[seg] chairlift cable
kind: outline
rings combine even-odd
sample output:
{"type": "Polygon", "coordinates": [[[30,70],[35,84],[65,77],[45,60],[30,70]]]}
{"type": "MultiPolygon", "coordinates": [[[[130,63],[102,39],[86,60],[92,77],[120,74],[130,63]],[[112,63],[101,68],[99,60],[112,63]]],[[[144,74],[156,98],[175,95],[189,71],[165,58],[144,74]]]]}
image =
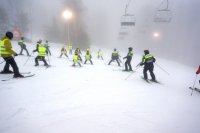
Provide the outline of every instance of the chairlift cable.
{"type": "Polygon", "coordinates": [[[167,0],[167,1],[167,8],[166,8],[168,11],[169,1],[167,0]]]}
{"type": "Polygon", "coordinates": [[[126,5],[125,11],[125,15],[127,15],[127,11],[129,6],[131,2],[131,0],[129,0],[127,4],[126,5]]]}

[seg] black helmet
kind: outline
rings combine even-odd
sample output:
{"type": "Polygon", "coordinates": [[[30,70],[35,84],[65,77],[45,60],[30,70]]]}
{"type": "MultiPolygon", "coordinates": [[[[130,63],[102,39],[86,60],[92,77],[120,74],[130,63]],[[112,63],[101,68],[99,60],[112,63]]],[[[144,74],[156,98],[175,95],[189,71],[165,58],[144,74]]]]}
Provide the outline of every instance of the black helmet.
{"type": "Polygon", "coordinates": [[[144,50],[145,55],[146,54],[149,54],[149,50],[144,50]]]}
{"type": "Polygon", "coordinates": [[[116,48],[114,48],[114,51],[116,51],[116,48]]]}
{"type": "Polygon", "coordinates": [[[7,32],[6,33],[6,37],[8,37],[10,39],[14,38],[13,37],[13,33],[9,31],[7,32]]]}
{"type": "Polygon", "coordinates": [[[131,50],[134,48],[130,47],[127,49],[131,50]]]}

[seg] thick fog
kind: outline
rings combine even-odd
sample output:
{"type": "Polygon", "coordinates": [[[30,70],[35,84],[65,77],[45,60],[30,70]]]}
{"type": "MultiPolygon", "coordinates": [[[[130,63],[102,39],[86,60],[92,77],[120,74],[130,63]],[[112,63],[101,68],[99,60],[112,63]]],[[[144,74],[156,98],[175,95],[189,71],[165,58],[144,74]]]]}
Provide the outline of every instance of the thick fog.
{"type": "Polygon", "coordinates": [[[200,14],[199,16],[200,8],[200,0],[169,0],[169,8],[172,14],[172,18],[170,23],[158,23],[154,22],[154,17],[158,9],[162,7],[167,0],[97,0],[99,1],[91,0],[1,0],[1,12],[0,16],[1,18],[1,34],[7,29],[12,30],[16,23],[23,33],[23,35],[30,40],[47,39],[51,42],[65,43],[67,42],[66,31],[66,23],[69,24],[70,40],[75,47],[85,48],[91,45],[97,45],[101,47],[116,48],[127,50],[127,47],[132,46],[135,52],[141,55],[144,49],[149,49],[151,53],[158,57],[168,58],[192,66],[197,67],[199,63],[197,58],[200,57],[200,43],[199,45],[200,40],[199,36],[200,32],[200,14]],[[135,15],[135,26],[131,26],[125,29],[128,35],[120,36],[119,34],[122,29],[120,24],[122,15],[125,13],[125,8],[128,2],[127,13],[135,15]],[[66,9],[71,9],[74,13],[72,19],[67,23],[62,16],[62,12],[66,9]],[[10,24],[6,26],[2,26],[2,23],[7,23],[8,20],[10,24]],[[26,20],[26,24],[21,24],[20,20],[26,20]],[[22,19],[18,20],[20,14],[22,19]],[[4,14],[2,9],[6,9],[4,14]],[[6,13],[9,19],[6,17],[6,13]],[[155,35],[156,32],[158,36],[155,35]]]}

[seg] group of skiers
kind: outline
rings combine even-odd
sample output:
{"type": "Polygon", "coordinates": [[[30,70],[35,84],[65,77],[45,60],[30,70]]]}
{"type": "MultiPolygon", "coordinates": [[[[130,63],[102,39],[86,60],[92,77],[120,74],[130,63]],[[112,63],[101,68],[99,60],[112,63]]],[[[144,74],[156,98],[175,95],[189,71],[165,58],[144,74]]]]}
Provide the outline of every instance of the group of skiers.
{"type": "MultiPolygon", "coordinates": [[[[12,46],[11,41],[13,37],[13,33],[9,31],[4,35],[6,36],[1,39],[0,48],[0,52],[1,56],[4,60],[6,62],[4,68],[1,72],[1,73],[14,73],[14,78],[17,78],[24,77],[19,71],[18,67],[13,56],[18,56],[18,55],[12,48],[12,46]],[[9,70],[9,66],[13,67],[13,72],[9,70]]],[[[52,55],[51,54],[49,47],[48,42],[47,40],[43,46],[42,41],[43,40],[39,40],[36,45],[36,48],[31,55],[29,53],[24,42],[24,38],[22,36],[21,40],[19,40],[18,44],[20,45],[21,49],[19,55],[22,55],[23,50],[25,50],[27,54],[27,56],[31,56],[34,52],[38,52],[38,56],[35,59],[35,66],[39,66],[39,61],[43,61],[45,66],[49,66],[49,65],[45,59],[46,54],[52,55]]],[[[151,77],[151,81],[157,82],[156,79],[154,72],[153,73],[154,68],[154,64],[156,60],[152,54],[150,54],[149,50],[144,50],[144,54],[142,59],[140,63],[137,65],[144,66],[143,71],[144,79],[148,81],[148,77],[147,72],[149,71],[151,77]]],[[[133,49],[134,48],[130,47],[129,46],[128,51],[127,55],[122,59],[126,59],[125,64],[125,69],[122,71],[133,71],[131,64],[131,62],[133,55],[133,49]]],[[[77,64],[81,67],[81,62],[83,61],[81,57],[81,52],[79,48],[76,48],[74,53],[73,60],[73,65],[71,66],[75,66],[77,64]]],[[[119,67],[121,62],[119,53],[115,47],[114,50],[111,55],[111,59],[108,64],[109,65],[114,61],[116,61],[119,67]]],[[[90,49],[87,49],[86,51],[84,64],[88,63],[86,62],[88,61],[93,65],[92,57],[90,49]]],[[[59,57],[61,58],[63,54],[68,58],[67,51],[65,47],[62,47],[61,51],[61,55],[59,57]]],[[[97,58],[103,60],[103,53],[101,49],[99,49],[97,58]]],[[[72,53],[72,46],[70,43],[68,47],[71,55],[72,53]]],[[[200,74],[200,65],[199,68],[196,73],[196,74],[200,74]]]]}
{"type": "MultiPolygon", "coordinates": [[[[12,55],[16,56],[18,55],[14,50],[13,52],[11,41],[13,37],[13,33],[8,31],[5,36],[5,37],[1,39],[1,56],[5,61],[6,63],[4,68],[2,72],[0,73],[11,73],[13,72],[9,70],[9,66],[11,65],[13,69],[15,78],[22,77],[24,76],[19,73],[18,67],[12,55]]],[[[151,54],[150,55],[148,50],[143,51],[145,54],[140,65],[144,65],[144,69],[143,71],[144,75],[144,79],[148,80],[147,75],[147,71],[149,71],[152,78],[152,81],[156,81],[155,76],[153,72],[153,63],[155,62],[155,58],[151,54]]],[[[35,66],[39,66],[39,61],[43,61],[45,66],[49,65],[45,59],[45,56],[48,54],[52,55],[49,49],[48,41],[43,45],[41,40],[39,40],[36,45],[36,49],[32,51],[34,52],[38,52],[38,56],[35,59],[35,66]]],[[[131,62],[133,54],[133,50],[131,46],[127,49],[129,50],[127,56],[122,59],[126,59],[125,64],[125,70],[123,71],[133,71],[132,69],[131,62]]],[[[79,48],[76,48],[73,58],[73,65],[71,66],[75,66],[77,63],[81,68],[81,65],[82,59],[80,55],[82,54],[79,48]]],[[[119,67],[121,61],[119,57],[120,57],[119,53],[115,48],[113,52],[112,53],[110,62],[107,64],[110,65],[112,61],[117,61],[119,67]]],[[[27,54],[27,56],[31,56],[28,51],[24,42],[24,37],[22,37],[18,42],[21,48],[19,55],[22,55],[23,50],[25,50],[27,54]]],[[[85,56],[85,59],[84,64],[88,63],[86,62],[89,61],[93,66],[91,51],[90,53],[90,49],[87,49],[85,56]]],[[[64,54],[68,59],[67,51],[64,46],[63,48],[62,46],[60,58],[64,54]]],[[[103,61],[103,53],[99,48],[98,55],[98,59],[102,59],[103,61]]],[[[68,47],[70,51],[70,54],[72,54],[72,45],[69,45],[68,47]]]]}

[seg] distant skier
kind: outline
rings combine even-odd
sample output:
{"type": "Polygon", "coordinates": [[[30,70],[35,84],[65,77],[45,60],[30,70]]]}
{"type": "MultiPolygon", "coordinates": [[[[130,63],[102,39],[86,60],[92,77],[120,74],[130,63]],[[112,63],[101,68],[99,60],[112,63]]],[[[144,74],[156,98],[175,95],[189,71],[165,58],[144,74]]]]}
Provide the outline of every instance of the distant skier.
{"type": "Polygon", "coordinates": [[[61,50],[61,55],[59,57],[61,58],[63,54],[68,58],[69,58],[67,54],[67,51],[65,47],[63,46],[61,50]]]}
{"type": "MultiPolygon", "coordinates": [[[[199,67],[197,71],[196,70],[196,74],[200,74],[200,64],[199,67]]],[[[200,85],[200,81],[199,79],[199,83],[200,85]]]]}
{"type": "Polygon", "coordinates": [[[119,53],[116,49],[116,47],[112,53],[110,62],[107,64],[110,65],[111,63],[112,62],[116,60],[118,64],[118,66],[120,66],[119,59],[119,53]]]}
{"type": "Polygon", "coordinates": [[[132,59],[133,54],[132,49],[132,47],[129,47],[128,50],[129,50],[127,56],[122,59],[126,59],[125,66],[125,70],[123,71],[132,71],[131,61],[132,59]],[[129,67],[129,68],[128,69],[128,67],[129,67]]]}
{"type": "Polygon", "coordinates": [[[45,58],[46,54],[48,53],[46,47],[45,47],[40,43],[43,41],[39,40],[41,41],[38,41],[37,46],[35,50],[32,51],[34,52],[38,52],[38,55],[35,59],[35,66],[38,66],[39,65],[38,60],[40,60],[44,62],[44,66],[49,66],[46,61],[45,58]]]}
{"type": "Polygon", "coordinates": [[[104,60],[103,57],[103,51],[100,49],[99,48],[97,55],[98,53],[97,58],[100,59],[100,57],[103,61],[104,60]]]}
{"type": "Polygon", "coordinates": [[[25,77],[19,73],[19,70],[17,65],[13,57],[12,56],[12,55],[16,56],[18,55],[12,48],[12,46],[11,41],[13,37],[13,33],[9,31],[7,32],[6,33],[5,37],[4,37],[1,39],[0,48],[1,57],[5,60],[6,63],[2,72],[1,70],[1,73],[6,73],[4,74],[12,73],[13,73],[13,72],[9,70],[10,64],[11,66],[12,67],[14,72],[14,76],[12,77],[16,78],[20,78],[25,77]]]}
{"type": "Polygon", "coordinates": [[[20,45],[21,49],[20,53],[19,54],[19,55],[23,55],[23,53],[22,53],[24,49],[26,52],[28,57],[29,56],[30,56],[28,51],[26,47],[26,44],[24,42],[24,37],[20,37],[22,38],[18,41],[18,45],[20,45]]]}
{"type": "Polygon", "coordinates": [[[50,48],[48,40],[47,39],[44,45],[44,46],[46,49],[49,55],[51,56],[50,48]]]}
{"type": "Polygon", "coordinates": [[[79,48],[76,48],[75,52],[75,56],[77,54],[78,55],[81,62],[82,62],[82,59],[80,55],[82,54],[79,48]]]}
{"type": "Polygon", "coordinates": [[[81,67],[80,61],[80,57],[78,53],[75,53],[74,57],[73,58],[73,62],[74,62],[72,66],[76,67],[74,66],[77,64],[81,67]]]}
{"type": "Polygon", "coordinates": [[[92,59],[92,57],[89,50],[87,50],[86,53],[85,58],[85,62],[84,63],[85,65],[87,61],[91,61],[90,62],[93,66],[93,63],[91,59],[92,59]]]}
{"type": "Polygon", "coordinates": [[[198,69],[196,72],[196,74],[200,74],[200,65],[198,69]]]}
{"type": "Polygon", "coordinates": [[[144,65],[143,73],[145,81],[146,80],[148,80],[147,71],[149,71],[152,79],[150,80],[156,82],[156,80],[155,76],[153,72],[154,66],[154,64],[153,64],[156,60],[152,54],[149,54],[149,50],[144,50],[144,55],[142,59],[142,63],[141,61],[140,66],[144,65]]]}

